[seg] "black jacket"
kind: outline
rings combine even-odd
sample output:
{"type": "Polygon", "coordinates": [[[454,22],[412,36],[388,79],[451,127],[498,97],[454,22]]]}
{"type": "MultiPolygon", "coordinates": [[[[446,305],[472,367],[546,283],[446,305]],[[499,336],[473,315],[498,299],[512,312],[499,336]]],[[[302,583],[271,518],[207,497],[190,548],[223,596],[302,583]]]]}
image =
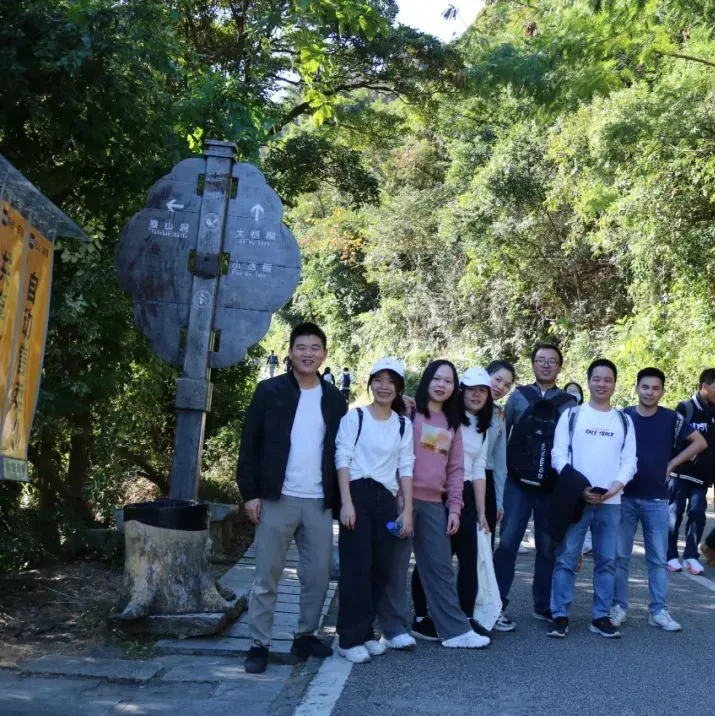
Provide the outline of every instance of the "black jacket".
{"type": "MultiPolygon", "coordinates": [[[[237,481],[244,501],[260,498],[277,501],[281,495],[291,443],[291,432],[300,396],[300,389],[292,371],[260,382],[255,391],[248,409],[244,423],[237,469],[237,481]]],[[[325,507],[335,509],[340,501],[335,464],[335,442],[340,420],[347,410],[345,399],[339,391],[321,378],[320,382],[322,390],[321,409],[325,427],[322,461],[322,478],[325,501],[325,507]]]]}
{"type": "Polygon", "coordinates": [[[569,525],[581,519],[585,503],[583,492],[590,484],[589,480],[580,472],[568,464],[563,469],[558,477],[548,511],[548,532],[555,546],[559,544],[565,536],[569,525]]]}

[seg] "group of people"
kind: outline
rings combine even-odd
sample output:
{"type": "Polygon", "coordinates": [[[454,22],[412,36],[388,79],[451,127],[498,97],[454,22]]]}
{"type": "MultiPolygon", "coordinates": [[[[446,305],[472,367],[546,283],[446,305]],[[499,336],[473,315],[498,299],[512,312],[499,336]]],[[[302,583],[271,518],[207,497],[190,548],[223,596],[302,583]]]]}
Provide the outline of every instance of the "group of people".
{"type": "MultiPolygon", "coordinates": [[[[333,517],[339,518],[339,654],[353,663],[366,662],[390,649],[412,649],[416,637],[441,642],[443,647],[478,649],[489,645],[491,631],[512,632],[517,624],[506,614],[519,546],[533,517],[536,554],[533,581],[533,616],[548,623],[547,636],[565,638],[586,535],[590,530],[594,565],[591,631],[609,638],[617,637],[628,614],[628,569],[638,522],[642,523],[649,583],[648,623],[668,631],[681,630],[667,609],[668,570],[702,572],[697,550],[705,525],[705,493],[712,480],[711,442],[715,425],[715,368],[702,371],[697,393],[674,411],[660,406],[666,377],[658,368],[643,368],[636,379],[637,404],[622,411],[611,406],[619,371],[609,359],[594,360],[587,371],[589,402],[578,384],[555,385],[564,361],[560,349],[552,344],[538,344],[530,355],[535,381],[514,389],[503,410],[496,402],[506,397],[516,381],[516,370],[506,359],[467,369],[460,377],[450,360],[433,360],[423,372],[413,398],[405,395],[405,365],[390,356],[373,363],[367,383],[370,404],[348,410],[344,395],[318,371],[327,354],[327,337],[316,324],[302,323],[290,335],[291,372],[260,382],[247,411],[236,474],[248,515],[255,524],[256,574],[248,606],[251,643],[245,671],[260,674],[266,669],[278,586],[290,542],[295,538],[299,554],[300,617],[291,652],[299,656],[328,657],[333,650],[315,636],[330,576],[333,517]],[[491,548],[498,528],[501,535],[492,560],[503,610],[489,630],[473,618],[477,591],[478,530],[491,536],[491,548]],[[681,564],[677,551],[678,532],[687,505],[686,547],[681,564]],[[417,562],[410,582],[415,615],[410,619],[407,581],[411,553],[417,562]],[[378,641],[373,629],[377,620],[382,636],[378,641]]],[[[715,533],[699,546],[708,561],[715,564],[715,533]]]]}

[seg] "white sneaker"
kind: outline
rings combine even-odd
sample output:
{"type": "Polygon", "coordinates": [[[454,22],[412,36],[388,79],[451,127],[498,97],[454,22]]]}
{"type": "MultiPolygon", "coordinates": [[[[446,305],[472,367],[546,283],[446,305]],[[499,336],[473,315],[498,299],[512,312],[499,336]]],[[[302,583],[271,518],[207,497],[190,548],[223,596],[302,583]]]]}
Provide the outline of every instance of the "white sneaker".
{"type": "Polygon", "coordinates": [[[338,652],[340,656],[353,663],[366,663],[371,661],[371,656],[367,649],[364,645],[359,645],[348,649],[338,648],[338,652]]]}
{"type": "Polygon", "coordinates": [[[383,644],[375,640],[370,640],[365,642],[364,646],[371,657],[374,656],[378,656],[383,654],[387,651],[387,647],[383,644]]]}
{"type": "Polygon", "coordinates": [[[461,648],[476,649],[483,648],[489,645],[491,640],[487,637],[476,634],[474,631],[471,630],[458,636],[442,641],[442,646],[449,648],[461,648]]]}
{"type": "Polygon", "coordinates": [[[583,545],[582,550],[582,554],[587,554],[592,552],[592,539],[590,529],[586,534],[583,545]]]}
{"type": "Polygon", "coordinates": [[[382,636],[379,643],[393,650],[405,650],[414,648],[416,645],[416,641],[410,634],[405,633],[399,634],[390,639],[382,636]]]}
{"type": "Polygon", "coordinates": [[[610,620],[614,626],[619,627],[626,621],[627,616],[627,612],[619,605],[614,605],[609,612],[609,616],[610,620]]]}
{"type": "Polygon", "coordinates": [[[704,572],[704,568],[698,560],[693,558],[685,559],[684,563],[687,567],[690,573],[694,575],[699,575],[704,572]]]}
{"type": "Polygon", "coordinates": [[[648,620],[648,625],[659,627],[666,631],[680,631],[682,628],[680,624],[674,620],[666,609],[663,609],[654,614],[650,614],[648,620]]]}
{"type": "Polygon", "coordinates": [[[667,567],[670,572],[681,572],[683,568],[682,564],[680,562],[678,558],[674,558],[667,561],[667,567]]]}

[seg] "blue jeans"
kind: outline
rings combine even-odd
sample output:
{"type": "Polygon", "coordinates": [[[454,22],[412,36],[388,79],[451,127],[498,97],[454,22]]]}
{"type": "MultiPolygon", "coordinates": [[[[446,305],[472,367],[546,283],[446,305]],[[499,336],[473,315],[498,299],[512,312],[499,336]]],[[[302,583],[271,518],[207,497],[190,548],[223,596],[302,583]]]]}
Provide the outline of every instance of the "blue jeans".
{"type": "Polygon", "coordinates": [[[638,520],[642,523],[645,548],[645,558],[648,569],[649,603],[648,608],[651,615],[667,608],[666,599],[668,583],[668,575],[666,557],[669,517],[668,505],[666,499],[647,499],[622,496],[621,522],[616,561],[616,580],[614,602],[628,612],[628,587],[629,567],[638,520]]]}
{"type": "Polygon", "coordinates": [[[678,558],[678,536],[684,512],[687,504],[688,510],[685,532],[686,545],[683,554],[684,559],[698,559],[698,545],[703,534],[706,522],[706,488],[690,481],[678,478],[671,478],[669,484],[669,526],[667,560],[678,558]]]}
{"type": "Polygon", "coordinates": [[[568,617],[574,594],[576,567],[580,556],[585,535],[590,525],[592,536],[594,568],[593,573],[593,619],[597,619],[608,615],[613,602],[616,572],[615,564],[621,517],[621,505],[607,504],[605,505],[586,505],[581,519],[576,523],[569,526],[565,537],[556,550],[556,559],[553,574],[551,601],[551,609],[553,617],[568,617]]]}
{"type": "Polygon", "coordinates": [[[509,593],[514,579],[516,558],[519,546],[523,538],[532,512],[534,516],[534,535],[536,546],[536,554],[534,576],[532,590],[535,611],[542,612],[549,609],[554,559],[551,548],[551,540],[548,533],[547,515],[552,495],[538,490],[521,489],[512,479],[507,479],[504,492],[504,517],[502,522],[499,545],[494,556],[494,567],[503,607],[507,607],[509,593]]]}

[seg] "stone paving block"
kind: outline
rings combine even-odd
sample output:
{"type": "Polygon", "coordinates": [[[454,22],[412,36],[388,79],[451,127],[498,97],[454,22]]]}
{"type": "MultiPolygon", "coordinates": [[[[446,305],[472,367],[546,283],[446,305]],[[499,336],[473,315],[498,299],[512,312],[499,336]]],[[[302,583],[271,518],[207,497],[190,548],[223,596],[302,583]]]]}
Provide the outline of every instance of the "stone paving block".
{"type": "MultiPolygon", "coordinates": [[[[248,624],[239,622],[230,626],[228,629],[223,632],[223,637],[233,637],[246,638],[250,637],[248,624]]],[[[282,626],[278,625],[274,625],[271,632],[271,638],[274,640],[278,639],[287,640],[293,638],[293,633],[282,626]]]]}
{"type": "Polygon", "coordinates": [[[209,682],[222,685],[214,694],[218,696],[222,693],[224,686],[231,685],[236,688],[248,691],[258,686],[262,688],[274,687],[278,692],[291,673],[292,666],[273,666],[264,674],[258,675],[246,673],[243,665],[243,661],[235,658],[195,656],[180,656],[176,655],[162,658],[167,670],[159,677],[162,682],[209,682]]]}
{"type": "Polygon", "coordinates": [[[58,656],[45,656],[36,660],[22,664],[20,668],[20,673],[42,675],[97,678],[119,681],[142,683],[150,680],[161,670],[162,666],[158,660],[149,660],[145,661],[122,659],[58,656]]]}

